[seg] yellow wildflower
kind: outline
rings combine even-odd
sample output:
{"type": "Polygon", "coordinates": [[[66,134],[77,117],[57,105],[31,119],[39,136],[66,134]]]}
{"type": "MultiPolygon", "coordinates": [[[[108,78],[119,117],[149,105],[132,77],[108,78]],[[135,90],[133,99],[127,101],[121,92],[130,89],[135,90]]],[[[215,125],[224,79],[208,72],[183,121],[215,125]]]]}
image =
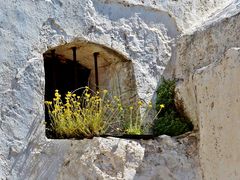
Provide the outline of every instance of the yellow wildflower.
{"type": "Polygon", "coordinates": [[[68,91],[68,94],[67,92],[66,97],[71,97],[72,93],[71,95],[71,92],[68,91]]]}
{"type": "Polygon", "coordinates": [[[164,104],[160,104],[160,108],[164,108],[166,106],[164,104]]]}
{"type": "Polygon", "coordinates": [[[50,105],[52,105],[52,102],[50,101],[45,101],[45,104],[50,105]]]}
{"type": "Polygon", "coordinates": [[[149,108],[152,108],[152,103],[149,103],[148,107],[149,105],[149,108]]]}
{"type": "Polygon", "coordinates": [[[139,101],[138,104],[140,106],[144,105],[143,104],[142,101],[139,101]]]}
{"type": "Polygon", "coordinates": [[[85,96],[88,98],[90,98],[90,94],[86,93],[85,92],[85,96]]]}

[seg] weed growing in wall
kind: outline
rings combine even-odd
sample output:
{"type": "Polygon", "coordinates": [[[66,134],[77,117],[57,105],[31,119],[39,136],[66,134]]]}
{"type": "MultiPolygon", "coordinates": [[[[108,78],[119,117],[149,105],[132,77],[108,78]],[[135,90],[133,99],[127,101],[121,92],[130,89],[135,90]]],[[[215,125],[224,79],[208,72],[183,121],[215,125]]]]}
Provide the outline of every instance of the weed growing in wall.
{"type": "Polygon", "coordinates": [[[119,99],[115,99],[110,102],[107,98],[107,89],[101,92],[93,93],[87,86],[84,91],[82,96],[78,96],[74,93],[68,92],[65,97],[65,102],[62,101],[61,96],[57,89],[55,93],[55,98],[51,101],[47,101],[46,103],[51,122],[52,130],[56,137],[65,138],[71,138],[75,137],[79,138],[83,137],[90,138],[94,136],[98,136],[106,133],[111,127],[118,126],[122,120],[122,114],[123,110],[120,103],[119,99]]]}
{"type": "Polygon", "coordinates": [[[154,122],[153,131],[155,135],[160,135],[164,134],[172,136],[176,136],[184,133],[193,129],[193,126],[190,120],[179,112],[175,105],[174,99],[175,95],[175,81],[173,80],[168,80],[162,79],[162,83],[159,87],[157,91],[156,110],[159,111],[161,104],[165,104],[165,107],[159,115],[158,113],[158,117],[154,122]]]}
{"type": "MultiPolygon", "coordinates": [[[[52,129],[51,130],[55,137],[62,138],[90,138],[94,136],[99,136],[108,134],[117,135],[122,134],[126,134],[137,135],[144,134],[144,127],[142,122],[147,116],[152,107],[152,104],[146,104],[141,101],[128,105],[123,105],[121,101],[121,97],[113,96],[112,98],[110,93],[106,90],[99,92],[94,92],[90,89],[87,86],[83,92],[82,96],[78,96],[74,93],[68,92],[65,97],[65,102],[62,101],[61,95],[56,89],[55,94],[55,98],[51,101],[46,101],[46,103],[51,122],[52,129]],[[146,110],[143,116],[140,115],[140,109],[143,108],[146,110]]],[[[159,109],[159,113],[164,105],[160,105],[162,108],[159,109]]]]}
{"type": "MultiPolygon", "coordinates": [[[[143,125],[143,123],[148,117],[149,113],[152,109],[152,105],[151,103],[147,104],[142,101],[138,101],[135,105],[128,107],[130,108],[125,108],[125,122],[124,131],[126,134],[130,134],[139,135],[144,134],[148,132],[150,127],[147,124],[143,125]],[[140,112],[141,109],[145,110],[144,111],[141,117],[140,112]]],[[[161,104],[159,109],[157,113],[153,119],[157,118],[158,115],[164,107],[164,106],[165,105],[161,104]]]]}

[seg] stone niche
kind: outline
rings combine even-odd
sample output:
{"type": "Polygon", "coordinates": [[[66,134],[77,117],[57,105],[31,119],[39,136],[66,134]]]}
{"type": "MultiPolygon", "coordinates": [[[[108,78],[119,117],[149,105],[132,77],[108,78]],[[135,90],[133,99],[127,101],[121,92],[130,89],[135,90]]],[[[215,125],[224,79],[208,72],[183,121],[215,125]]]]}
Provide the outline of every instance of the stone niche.
{"type": "MultiPolygon", "coordinates": [[[[87,85],[91,90],[96,91],[107,89],[110,96],[116,96],[120,97],[122,105],[128,105],[134,103],[136,100],[136,86],[132,63],[132,62],[117,52],[101,45],[89,42],[73,42],[50,49],[43,54],[44,59],[45,81],[45,100],[50,101],[54,98],[54,92],[57,88],[63,97],[68,91],[78,93],[76,94],[81,95],[87,85]]],[[[49,117],[46,107],[45,110],[45,120],[47,123],[46,128],[46,135],[51,138],[51,134],[47,129],[51,129],[49,117]]]]}

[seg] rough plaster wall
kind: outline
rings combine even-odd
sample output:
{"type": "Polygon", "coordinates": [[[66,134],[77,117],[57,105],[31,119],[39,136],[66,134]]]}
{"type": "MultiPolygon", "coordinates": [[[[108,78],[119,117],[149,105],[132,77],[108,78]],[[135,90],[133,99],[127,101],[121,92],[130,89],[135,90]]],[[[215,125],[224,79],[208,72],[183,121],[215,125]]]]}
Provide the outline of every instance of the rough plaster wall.
{"type": "MultiPolygon", "coordinates": [[[[20,1],[12,0],[8,1],[0,0],[0,35],[1,39],[0,48],[0,103],[0,140],[1,144],[0,149],[0,178],[19,179],[35,173],[42,174],[51,179],[58,173],[60,165],[63,164],[62,157],[68,147],[68,143],[53,143],[45,138],[43,121],[44,121],[43,99],[44,93],[44,80],[43,59],[42,54],[50,48],[60,45],[66,42],[71,42],[75,39],[80,39],[89,40],[110,47],[121,53],[133,61],[138,90],[140,97],[151,99],[152,94],[156,87],[160,76],[169,60],[171,55],[171,46],[172,38],[176,37],[186,26],[190,27],[197,22],[199,16],[205,15],[206,17],[213,11],[214,1],[210,1],[201,3],[197,3],[193,6],[185,1],[180,1],[176,2],[170,1],[156,1],[153,9],[149,0],[139,5],[140,1],[116,2],[110,1],[106,2],[94,0],[90,1],[66,0],[62,1],[58,0],[32,0],[20,1]],[[162,4],[168,8],[163,9],[160,4],[162,4]],[[180,11],[178,5],[182,3],[180,11]],[[200,8],[201,11],[193,10],[200,8]],[[37,168],[30,169],[33,166],[37,168]]],[[[219,8],[224,4],[219,3],[219,8]]]]}
{"type": "Polygon", "coordinates": [[[211,18],[210,22],[206,22],[204,27],[197,31],[189,35],[184,36],[178,40],[175,69],[174,72],[179,81],[177,86],[178,98],[183,100],[187,112],[194,121],[195,125],[199,127],[200,137],[200,149],[199,149],[204,179],[239,179],[240,175],[239,152],[239,108],[239,59],[240,35],[239,31],[240,27],[240,10],[238,5],[239,3],[230,6],[228,12],[218,12],[220,16],[211,18]]]}

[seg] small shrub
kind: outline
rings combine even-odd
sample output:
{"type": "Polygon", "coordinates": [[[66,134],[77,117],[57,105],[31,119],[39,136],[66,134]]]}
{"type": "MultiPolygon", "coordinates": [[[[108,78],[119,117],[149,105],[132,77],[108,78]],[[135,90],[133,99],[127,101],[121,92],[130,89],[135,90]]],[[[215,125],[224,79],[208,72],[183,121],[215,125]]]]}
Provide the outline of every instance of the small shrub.
{"type": "MultiPolygon", "coordinates": [[[[121,101],[121,97],[113,96],[106,90],[101,91],[96,93],[87,87],[83,92],[82,96],[78,96],[72,92],[68,92],[64,98],[65,100],[62,99],[60,94],[57,89],[55,92],[55,98],[53,98],[53,101],[46,101],[45,103],[47,107],[49,117],[51,122],[49,131],[51,131],[51,136],[55,138],[90,138],[94,136],[109,135],[120,135],[124,134],[135,135],[139,135],[144,134],[149,127],[145,125],[145,127],[142,122],[147,118],[149,113],[152,108],[152,104],[147,104],[140,100],[137,102],[123,105],[121,101]],[[140,114],[141,109],[145,112],[142,117],[140,114]]],[[[158,112],[154,118],[155,119],[164,107],[164,105],[160,103],[158,112]]]]}
{"type": "Polygon", "coordinates": [[[137,104],[134,104],[126,108],[124,108],[125,120],[124,128],[124,132],[127,134],[136,135],[144,134],[145,130],[142,123],[143,121],[143,120],[140,114],[141,108],[147,108],[147,111],[145,111],[146,116],[149,111],[149,107],[150,109],[151,104],[150,104],[146,107],[144,103],[143,102],[139,100],[137,104]]]}
{"type": "Polygon", "coordinates": [[[139,135],[144,133],[142,125],[142,120],[139,114],[140,113],[140,109],[141,105],[139,106],[131,106],[128,108],[124,108],[125,113],[125,118],[126,118],[124,126],[124,133],[134,135],[139,135]]]}
{"type": "MultiPolygon", "coordinates": [[[[126,119],[130,119],[127,121],[126,120],[125,129],[125,133],[128,134],[135,135],[139,135],[144,134],[149,131],[149,130],[152,125],[153,124],[147,124],[143,125],[143,123],[148,117],[149,113],[152,109],[152,105],[151,103],[147,104],[142,101],[138,101],[138,103],[134,106],[130,106],[128,112],[128,109],[125,109],[126,119]],[[140,111],[142,108],[143,112],[142,116],[140,115],[140,111]]],[[[157,118],[161,111],[165,106],[164,104],[160,104],[159,107],[158,111],[153,120],[157,118]]]]}
{"type": "Polygon", "coordinates": [[[175,81],[173,80],[168,80],[162,79],[162,83],[159,87],[157,91],[156,110],[159,111],[160,109],[160,105],[164,103],[165,107],[159,115],[158,113],[158,117],[154,122],[153,131],[155,135],[160,135],[164,134],[172,136],[176,136],[184,133],[193,129],[193,125],[192,124],[188,118],[183,116],[177,109],[175,105],[174,99],[175,95],[175,81]]]}
{"type": "Polygon", "coordinates": [[[110,130],[110,127],[115,127],[121,124],[123,110],[119,99],[117,98],[111,101],[107,100],[107,90],[105,90],[101,93],[90,93],[91,90],[87,87],[84,92],[82,96],[78,96],[70,92],[67,93],[65,98],[66,102],[65,103],[61,100],[61,96],[57,89],[55,93],[55,98],[51,101],[46,101],[46,103],[51,122],[52,130],[56,137],[64,138],[83,137],[91,138],[91,137],[100,135],[105,134],[110,130]]]}

